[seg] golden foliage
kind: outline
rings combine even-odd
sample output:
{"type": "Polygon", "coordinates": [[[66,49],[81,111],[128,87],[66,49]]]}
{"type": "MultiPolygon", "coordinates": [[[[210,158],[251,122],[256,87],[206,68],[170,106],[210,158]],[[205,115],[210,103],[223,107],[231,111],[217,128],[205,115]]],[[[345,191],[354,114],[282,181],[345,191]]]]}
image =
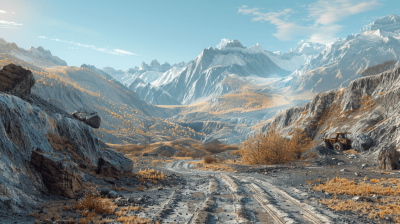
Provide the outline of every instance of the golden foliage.
{"type": "Polygon", "coordinates": [[[108,214],[113,214],[114,211],[117,206],[112,202],[108,200],[103,198],[99,195],[99,191],[96,191],[94,187],[92,189],[84,194],[85,196],[83,199],[78,202],[79,203],[72,208],[75,210],[81,210],[85,211],[88,210],[92,210],[97,213],[108,214]]]}
{"type": "Polygon", "coordinates": [[[210,156],[206,156],[204,159],[204,163],[207,164],[220,162],[218,160],[210,156]]]}
{"type": "Polygon", "coordinates": [[[267,134],[259,134],[254,137],[248,138],[243,144],[244,148],[241,152],[243,158],[246,163],[251,164],[279,164],[284,163],[295,160],[301,159],[301,154],[313,146],[312,140],[307,136],[305,132],[300,130],[296,130],[290,140],[288,140],[283,137],[272,127],[267,134]]]}
{"type": "Polygon", "coordinates": [[[157,171],[156,171],[153,169],[149,169],[141,170],[140,168],[140,171],[133,174],[140,177],[138,178],[145,180],[143,179],[152,180],[164,180],[164,177],[163,172],[157,171]]]}
{"type": "Polygon", "coordinates": [[[45,135],[51,146],[55,151],[61,151],[65,149],[69,150],[70,148],[71,150],[75,148],[75,144],[73,142],[67,141],[69,140],[65,137],[61,137],[56,134],[52,133],[48,133],[50,134],[45,135]]]}

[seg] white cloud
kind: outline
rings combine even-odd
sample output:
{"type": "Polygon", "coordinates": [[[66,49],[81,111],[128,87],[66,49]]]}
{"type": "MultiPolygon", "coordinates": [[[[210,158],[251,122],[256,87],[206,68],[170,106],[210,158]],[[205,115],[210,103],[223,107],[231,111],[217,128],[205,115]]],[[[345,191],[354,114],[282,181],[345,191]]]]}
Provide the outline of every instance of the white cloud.
{"type": "Polygon", "coordinates": [[[320,0],[307,6],[308,14],[308,18],[311,22],[311,24],[304,25],[291,21],[291,17],[295,12],[290,7],[278,12],[271,12],[265,13],[261,12],[259,8],[249,8],[245,5],[239,7],[238,13],[245,15],[249,15],[253,17],[252,20],[262,22],[266,21],[276,26],[277,32],[272,34],[280,40],[290,40],[297,36],[307,36],[311,42],[326,43],[333,41],[336,37],[336,33],[342,30],[343,26],[335,23],[351,15],[375,9],[381,5],[377,0],[320,0]]]}
{"type": "Polygon", "coordinates": [[[8,13],[6,11],[2,10],[0,10],[0,13],[8,13]]]}
{"type": "Polygon", "coordinates": [[[316,19],[316,23],[325,25],[334,23],[344,19],[349,16],[363,12],[375,9],[381,5],[377,0],[370,1],[348,0],[337,0],[333,1],[325,0],[320,0],[315,3],[309,5],[309,13],[310,17],[316,19]]]}
{"type": "Polygon", "coordinates": [[[1,20],[0,19],[0,24],[10,25],[19,26],[24,24],[21,24],[9,21],[1,20]]]}
{"type": "Polygon", "coordinates": [[[135,54],[128,51],[117,49],[114,50],[114,51],[122,54],[131,55],[135,55],[135,54]]]}
{"type": "Polygon", "coordinates": [[[18,26],[24,25],[22,24],[10,21],[0,20],[0,28],[13,29],[18,29],[18,26]]]}
{"type": "MultiPolygon", "coordinates": [[[[137,54],[127,51],[119,49],[115,49],[99,48],[93,45],[88,45],[80,43],[75,43],[77,42],[63,40],[55,38],[50,38],[43,36],[38,36],[38,38],[52,40],[50,41],[55,41],[64,43],[71,44],[81,47],[92,49],[98,51],[116,55],[124,56],[125,55],[137,55],[137,54]]],[[[69,47],[69,49],[79,49],[77,48],[69,47]]]]}

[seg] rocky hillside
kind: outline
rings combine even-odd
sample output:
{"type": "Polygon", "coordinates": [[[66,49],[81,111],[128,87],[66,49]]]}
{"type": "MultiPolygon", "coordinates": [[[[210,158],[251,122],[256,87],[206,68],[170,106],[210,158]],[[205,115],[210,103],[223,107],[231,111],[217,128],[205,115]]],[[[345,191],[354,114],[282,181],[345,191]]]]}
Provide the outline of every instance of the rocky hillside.
{"type": "Polygon", "coordinates": [[[97,170],[97,174],[106,173],[111,169],[122,174],[132,169],[132,162],[120,154],[104,148],[104,144],[99,139],[92,128],[51,104],[37,96],[28,94],[26,88],[30,89],[31,85],[23,89],[19,88],[20,84],[26,83],[34,79],[32,73],[18,66],[8,65],[0,73],[1,77],[7,76],[16,77],[20,74],[19,78],[13,78],[14,82],[11,87],[0,87],[0,167],[1,171],[0,178],[0,209],[5,210],[17,211],[22,210],[26,211],[39,205],[47,192],[69,198],[74,198],[76,192],[82,189],[82,184],[88,176],[88,169],[97,170]],[[106,163],[109,168],[105,168],[106,163]]]}
{"type": "Polygon", "coordinates": [[[357,79],[349,83],[348,87],[333,90],[316,95],[312,101],[302,106],[294,107],[284,111],[267,121],[263,128],[265,130],[272,126],[276,126],[282,134],[289,136],[294,133],[294,129],[299,128],[306,131],[309,136],[311,136],[316,143],[321,143],[323,137],[331,137],[337,132],[349,132],[353,134],[353,140],[362,135],[372,140],[370,152],[378,152],[382,149],[390,146],[399,147],[398,142],[400,138],[400,134],[398,130],[400,123],[399,115],[400,101],[400,68],[396,68],[377,75],[357,79]]]}

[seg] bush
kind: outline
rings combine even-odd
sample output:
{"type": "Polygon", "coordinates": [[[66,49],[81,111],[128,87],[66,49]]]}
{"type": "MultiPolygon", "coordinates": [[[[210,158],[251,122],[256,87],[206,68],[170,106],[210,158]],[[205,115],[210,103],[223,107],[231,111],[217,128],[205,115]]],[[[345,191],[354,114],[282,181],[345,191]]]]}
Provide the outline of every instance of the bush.
{"type": "Polygon", "coordinates": [[[99,195],[99,191],[96,191],[94,188],[89,191],[85,193],[85,197],[81,200],[78,202],[79,203],[72,208],[75,210],[81,210],[85,211],[94,209],[93,210],[93,212],[105,214],[113,214],[114,211],[117,206],[113,203],[105,200],[99,195]]]}
{"type": "Polygon", "coordinates": [[[311,139],[307,136],[305,132],[298,129],[294,131],[292,138],[290,140],[286,139],[276,132],[275,128],[271,128],[266,135],[261,133],[253,137],[248,138],[243,144],[244,148],[241,152],[243,158],[246,163],[251,164],[280,164],[300,159],[302,153],[312,147],[313,143],[311,139]]]}
{"type": "Polygon", "coordinates": [[[208,164],[217,162],[217,159],[214,158],[210,156],[206,156],[204,159],[204,163],[208,164]]]}

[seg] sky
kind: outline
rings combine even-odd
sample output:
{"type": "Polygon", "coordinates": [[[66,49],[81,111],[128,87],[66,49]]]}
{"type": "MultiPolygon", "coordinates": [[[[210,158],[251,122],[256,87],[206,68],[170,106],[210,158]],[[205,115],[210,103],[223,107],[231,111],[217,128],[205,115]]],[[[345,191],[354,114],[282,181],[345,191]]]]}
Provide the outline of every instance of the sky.
{"type": "Polygon", "coordinates": [[[259,43],[265,50],[286,52],[301,40],[325,44],[331,42],[336,38],[344,38],[348,35],[358,33],[363,26],[372,22],[377,18],[391,14],[400,14],[400,0],[304,0],[300,1],[284,0],[277,1],[267,0],[254,1],[222,0],[216,1],[150,0],[143,1],[119,0],[109,1],[97,0],[0,0],[0,37],[25,49],[41,46],[67,62],[71,66],[80,66],[84,63],[100,68],[108,66],[124,70],[138,66],[144,61],[148,64],[155,58],[161,63],[168,62],[172,64],[183,61],[187,62],[196,58],[204,48],[217,46],[223,38],[230,39],[237,39],[244,45],[249,47],[259,43]]]}

